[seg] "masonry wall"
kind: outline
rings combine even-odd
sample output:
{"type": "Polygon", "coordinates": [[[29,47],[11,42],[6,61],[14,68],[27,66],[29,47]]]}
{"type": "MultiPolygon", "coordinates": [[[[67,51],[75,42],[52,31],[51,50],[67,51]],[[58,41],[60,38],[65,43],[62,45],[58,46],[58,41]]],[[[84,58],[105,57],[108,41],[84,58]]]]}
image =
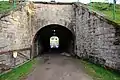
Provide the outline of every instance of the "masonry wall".
{"type": "Polygon", "coordinates": [[[108,67],[115,69],[120,70],[120,26],[111,21],[108,20],[101,16],[96,14],[97,13],[91,12],[85,7],[80,4],[75,4],[76,20],[76,54],[80,57],[86,59],[87,59],[92,62],[99,64],[101,64],[108,67]]]}
{"type": "Polygon", "coordinates": [[[24,11],[17,10],[19,11],[12,12],[9,14],[0,18],[0,51],[5,51],[19,49],[30,47],[31,44],[29,43],[30,41],[30,29],[28,25],[28,20],[27,13],[24,11]]]}
{"type": "MultiPolygon", "coordinates": [[[[61,4],[63,3],[53,3],[45,2],[47,3],[41,2],[43,3],[35,3],[35,8],[36,6],[34,15],[31,19],[33,20],[31,20],[32,32],[32,39],[38,39],[38,37],[35,37],[38,31],[42,28],[48,26],[46,27],[50,27],[47,25],[51,25],[55,24],[63,26],[67,28],[74,33],[73,27],[74,28],[76,27],[72,25],[76,25],[74,23],[75,14],[74,16],[74,8],[72,4],[73,3],[67,3],[69,4],[65,3],[61,4]]],[[[34,48],[33,55],[37,55],[37,50],[36,50],[38,46],[37,41],[34,41],[34,48]]],[[[41,44],[39,47],[39,51],[41,48],[41,44]]]]}
{"type": "Polygon", "coordinates": [[[35,5],[36,7],[35,12],[35,16],[32,17],[32,24],[33,30],[32,28],[33,32],[32,31],[33,35],[34,36],[37,32],[37,31],[41,29],[41,28],[52,24],[56,24],[61,25],[65,27],[66,27],[71,30],[71,27],[73,23],[72,23],[75,16],[74,17],[74,12],[72,4],[67,4],[57,3],[59,4],[55,3],[36,3],[35,5]]]}
{"type": "MultiPolygon", "coordinates": [[[[75,41],[73,45],[75,44],[74,48],[75,54],[82,58],[87,59],[92,62],[97,63],[102,65],[107,66],[114,69],[120,70],[120,26],[113,22],[108,20],[101,16],[93,12],[91,12],[81,4],[71,4],[66,5],[60,4],[44,4],[40,3],[42,4],[36,4],[35,15],[31,17],[30,17],[24,9],[15,11],[14,12],[10,12],[10,14],[6,15],[0,17],[0,52],[11,50],[20,49],[31,47],[33,39],[38,30],[43,27],[52,24],[56,24],[64,26],[71,30],[75,36],[75,41]]],[[[9,55],[6,54],[0,55],[0,66],[1,64],[5,64],[11,66],[12,66],[11,63],[13,63],[11,59],[12,56],[10,52],[9,55]]],[[[27,60],[26,58],[21,55],[20,54],[17,60],[20,64],[21,63],[27,60]]],[[[25,54],[29,59],[30,55],[30,51],[29,50],[27,51],[22,51],[21,53],[25,54]]]]}
{"type": "MultiPolygon", "coordinates": [[[[14,66],[14,62],[12,61],[14,61],[12,55],[12,53],[10,52],[2,54],[1,52],[9,51],[14,50],[22,49],[31,47],[31,40],[30,27],[27,25],[29,25],[28,22],[28,16],[26,11],[24,10],[26,9],[22,9],[20,10],[12,11],[6,14],[1,15],[0,18],[0,70],[2,65],[3,66],[4,65],[4,69],[5,65],[9,66],[9,67],[14,66]]],[[[27,60],[26,58],[27,56],[29,60],[30,56],[30,50],[25,50],[27,51],[20,51],[16,60],[17,64],[16,62],[16,65],[22,63],[27,60]],[[23,55],[20,54],[22,53],[23,55]]],[[[1,73],[1,70],[0,71],[1,73]]]]}

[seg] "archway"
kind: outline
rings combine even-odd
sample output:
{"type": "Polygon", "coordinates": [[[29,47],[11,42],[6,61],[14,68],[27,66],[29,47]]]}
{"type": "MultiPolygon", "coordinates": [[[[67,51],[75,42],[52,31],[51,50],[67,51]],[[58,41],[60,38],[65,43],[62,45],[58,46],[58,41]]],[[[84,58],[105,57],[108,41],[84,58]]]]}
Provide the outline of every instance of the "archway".
{"type": "Polygon", "coordinates": [[[55,24],[50,24],[52,25],[48,25],[40,29],[36,34],[33,41],[33,56],[37,56],[38,54],[42,54],[44,52],[49,52],[62,53],[60,52],[74,53],[74,36],[72,32],[67,28],[63,26],[55,24]],[[59,38],[59,47],[57,47],[51,48],[50,43],[50,38],[53,36],[55,36],[59,38]]]}

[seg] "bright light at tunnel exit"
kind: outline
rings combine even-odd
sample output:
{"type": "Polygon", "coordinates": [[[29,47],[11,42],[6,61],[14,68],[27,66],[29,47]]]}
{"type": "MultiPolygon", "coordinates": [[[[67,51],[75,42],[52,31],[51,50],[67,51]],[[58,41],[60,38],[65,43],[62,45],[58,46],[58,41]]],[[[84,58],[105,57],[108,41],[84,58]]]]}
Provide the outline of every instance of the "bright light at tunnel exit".
{"type": "Polygon", "coordinates": [[[54,36],[50,37],[50,48],[59,48],[59,38],[57,36],[54,36]]]}

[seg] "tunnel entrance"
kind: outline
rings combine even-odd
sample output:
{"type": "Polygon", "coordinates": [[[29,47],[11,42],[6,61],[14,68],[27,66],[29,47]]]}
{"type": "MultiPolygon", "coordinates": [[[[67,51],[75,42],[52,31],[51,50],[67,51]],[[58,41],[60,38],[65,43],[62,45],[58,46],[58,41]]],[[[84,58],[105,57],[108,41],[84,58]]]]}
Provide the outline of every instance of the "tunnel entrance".
{"type": "Polygon", "coordinates": [[[33,43],[33,50],[35,55],[42,54],[46,52],[57,53],[65,52],[69,53],[73,53],[74,47],[74,38],[73,34],[69,29],[65,27],[60,25],[52,24],[53,25],[48,25],[42,28],[36,33],[33,43]],[[53,43],[51,43],[50,39],[53,39],[53,43]],[[58,37],[58,42],[57,40],[58,37]]]}

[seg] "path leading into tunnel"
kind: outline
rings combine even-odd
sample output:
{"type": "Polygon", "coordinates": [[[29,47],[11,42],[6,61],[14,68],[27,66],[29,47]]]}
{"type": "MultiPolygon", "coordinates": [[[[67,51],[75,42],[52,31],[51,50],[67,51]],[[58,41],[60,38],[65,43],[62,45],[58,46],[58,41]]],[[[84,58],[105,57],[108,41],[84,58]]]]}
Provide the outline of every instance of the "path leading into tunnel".
{"type": "Polygon", "coordinates": [[[30,73],[25,80],[92,80],[92,78],[85,73],[84,68],[81,63],[80,63],[74,59],[73,58],[60,55],[56,54],[58,55],[52,54],[47,54],[38,59],[40,60],[40,61],[36,68],[33,70],[34,71],[30,73]]]}

